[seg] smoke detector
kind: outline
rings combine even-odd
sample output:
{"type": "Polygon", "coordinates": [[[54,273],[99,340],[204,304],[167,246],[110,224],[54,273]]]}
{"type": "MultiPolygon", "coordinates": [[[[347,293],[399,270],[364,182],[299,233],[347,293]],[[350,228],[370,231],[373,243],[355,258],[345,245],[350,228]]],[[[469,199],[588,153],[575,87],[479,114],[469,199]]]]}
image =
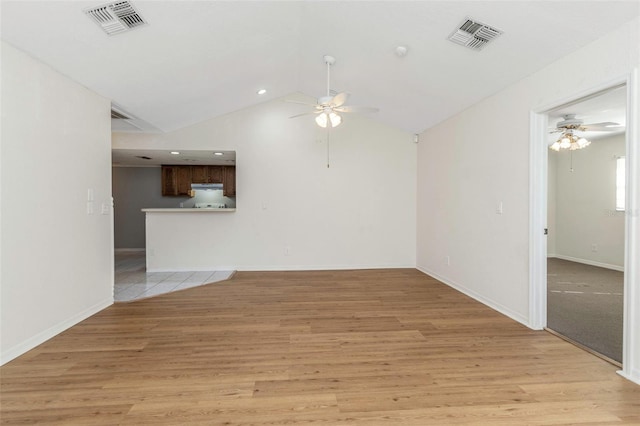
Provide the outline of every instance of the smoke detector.
{"type": "Polygon", "coordinates": [[[457,28],[449,35],[448,40],[460,45],[467,47],[474,50],[481,50],[490,42],[502,34],[502,31],[471,18],[467,17],[463,21],[459,27],[457,28]]]}
{"type": "Polygon", "coordinates": [[[92,19],[97,24],[109,35],[114,35],[148,24],[141,16],[129,1],[116,1],[92,8],[84,10],[84,13],[92,19]]]}
{"type": "Polygon", "coordinates": [[[401,45],[396,47],[395,52],[396,56],[401,57],[407,56],[408,50],[407,46],[401,45]]]}

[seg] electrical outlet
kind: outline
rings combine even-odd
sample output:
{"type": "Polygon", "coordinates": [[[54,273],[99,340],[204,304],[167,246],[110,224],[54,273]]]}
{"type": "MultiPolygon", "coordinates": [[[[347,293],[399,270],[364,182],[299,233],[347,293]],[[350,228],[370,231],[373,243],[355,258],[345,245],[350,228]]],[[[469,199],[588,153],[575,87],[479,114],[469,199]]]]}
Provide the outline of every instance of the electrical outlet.
{"type": "Polygon", "coordinates": [[[598,248],[597,243],[596,245],[595,243],[591,245],[591,251],[593,252],[597,252],[598,250],[598,248]]]}
{"type": "Polygon", "coordinates": [[[284,249],[284,254],[285,256],[289,256],[291,253],[291,248],[289,246],[285,246],[284,249]]]}
{"type": "Polygon", "coordinates": [[[445,258],[445,262],[447,266],[450,266],[450,256],[446,256],[445,258]]]}

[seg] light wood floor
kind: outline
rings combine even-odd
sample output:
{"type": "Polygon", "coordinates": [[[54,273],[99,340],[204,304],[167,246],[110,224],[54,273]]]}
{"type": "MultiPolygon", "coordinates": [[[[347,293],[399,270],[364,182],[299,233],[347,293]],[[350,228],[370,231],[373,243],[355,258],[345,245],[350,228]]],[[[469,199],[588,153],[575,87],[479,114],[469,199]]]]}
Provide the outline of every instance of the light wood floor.
{"type": "Polygon", "coordinates": [[[238,273],[231,280],[132,303],[114,305],[1,368],[1,416],[3,424],[160,425],[429,425],[458,424],[518,425],[596,424],[601,425],[640,424],[640,387],[618,376],[613,366],[545,332],[532,331],[413,269],[368,271],[238,273]]]}

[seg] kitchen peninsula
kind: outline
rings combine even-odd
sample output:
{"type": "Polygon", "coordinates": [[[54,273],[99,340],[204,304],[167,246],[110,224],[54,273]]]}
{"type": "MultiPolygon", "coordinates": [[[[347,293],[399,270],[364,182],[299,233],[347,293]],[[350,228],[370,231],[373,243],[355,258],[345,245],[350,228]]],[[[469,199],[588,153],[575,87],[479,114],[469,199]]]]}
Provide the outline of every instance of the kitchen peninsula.
{"type": "Polygon", "coordinates": [[[236,218],[235,208],[149,208],[141,210],[145,213],[145,225],[146,267],[147,272],[214,270],[234,270],[235,266],[232,261],[233,257],[228,251],[235,240],[236,218]]]}

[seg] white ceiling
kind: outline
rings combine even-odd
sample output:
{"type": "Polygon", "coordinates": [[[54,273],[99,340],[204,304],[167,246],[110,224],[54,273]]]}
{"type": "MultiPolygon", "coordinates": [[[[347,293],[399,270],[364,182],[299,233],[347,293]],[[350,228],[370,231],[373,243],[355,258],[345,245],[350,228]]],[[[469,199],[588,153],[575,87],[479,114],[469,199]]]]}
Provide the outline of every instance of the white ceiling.
{"type": "Polygon", "coordinates": [[[586,44],[639,15],[639,1],[441,1],[152,1],[132,0],[149,25],[109,37],[83,13],[83,9],[99,5],[104,1],[2,1],[2,38],[114,102],[118,106],[137,117],[145,130],[169,131],[298,91],[318,98],[325,92],[325,67],[321,57],[329,53],[338,59],[332,70],[332,88],[352,93],[350,104],[380,107],[372,118],[415,134],[424,130],[586,44]],[[454,44],[445,39],[467,15],[505,32],[479,53],[454,44]],[[400,59],[393,52],[397,45],[408,45],[408,55],[400,59]],[[267,88],[267,95],[257,96],[257,88],[267,88]]]}

